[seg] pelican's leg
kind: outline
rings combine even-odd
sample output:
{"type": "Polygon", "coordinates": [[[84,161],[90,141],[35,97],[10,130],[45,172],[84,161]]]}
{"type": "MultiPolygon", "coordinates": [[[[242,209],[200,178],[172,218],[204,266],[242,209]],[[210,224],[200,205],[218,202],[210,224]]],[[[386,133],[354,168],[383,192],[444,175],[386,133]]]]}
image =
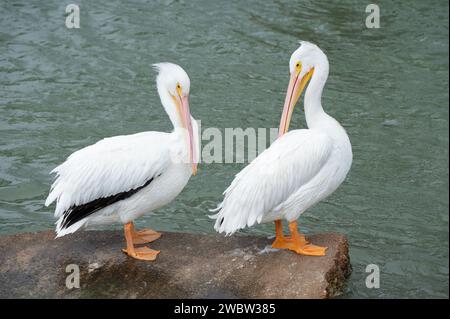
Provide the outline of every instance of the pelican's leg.
{"type": "Polygon", "coordinates": [[[134,247],[133,235],[134,223],[130,222],[124,225],[124,232],[127,245],[127,248],[121,250],[135,259],[151,261],[155,260],[160,251],[151,249],[147,247],[134,247]]]}
{"type": "Polygon", "coordinates": [[[293,221],[293,222],[289,223],[289,227],[291,234],[291,242],[292,246],[289,248],[299,254],[307,255],[312,256],[325,256],[325,254],[327,247],[323,247],[310,244],[306,241],[305,236],[298,231],[297,222],[293,221]]]}
{"type": "Polygon", "coordinates": [[[273,249],[274,248],[281,249],[289,249],[291,248],[288,248],[292,246],[290,238],[286,238],[283,233],[283,229],[282,222],[281,220],[275,220],[275,230],[276,236],[275,240],[272,244],[273,249]]]}
{"type": "Polygon", "coordinates": [[[134,223],[130,222],[132,226],[131,225],[132,229],[131,230],[134,244],[144,244],[152,242],[160,238],[162,234],[150,229],[145,229],[138,231],[135,230],[134,223]]]}

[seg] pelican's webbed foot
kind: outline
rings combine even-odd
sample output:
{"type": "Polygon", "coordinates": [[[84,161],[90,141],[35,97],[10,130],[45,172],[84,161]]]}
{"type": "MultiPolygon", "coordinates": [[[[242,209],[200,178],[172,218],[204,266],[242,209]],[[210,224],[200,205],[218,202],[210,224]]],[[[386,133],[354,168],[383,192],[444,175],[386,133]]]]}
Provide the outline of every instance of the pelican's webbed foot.
{"type": "Polygon", "coordinates": [[[144,244],[152,242],[160,238],[162,234],[153,230],[149,229],[146,229],[138,231],[132,233],[133,238],[133,242],[136,244],[144,244]]]}
{"type": "Polygon", "coordinates": [[[160,251],[151,249],[147,247],[143,246],[145,247],[135,247],[130,251],[127,250],[129,249],[122,249],[122,251],[131,257],[140,260],[152,261],[156,260],[157,256],[158,255],[160,251]]]}
{"type": "Polygon", "coordinates": [[[299,254],[311,256],[325,256],[327,247],[323,247],[311,244],[307,241],[304,235],[298,232],[297,222],[292,222],[288,225],[292,236],[286,237],[283,234],[281,220],[275,221],[276,227],[276,238],[272,245],[273,248],[282,249],[288,249],[294,251],[299,254]]]}
{"type": "Polygon", "coordinates": [[[151,242],[158,239],[162,234],[152,230],[147,230],[135,231],[133,222],[130,222],[124,225],[124,232],[127,244],[127,248],[121,250],[129,256],[136,259],[150,261],[154,261],[157,257],[160,251],[151,249],[147,247],[135,247],[134,244],[143,244],[151,242]]]}

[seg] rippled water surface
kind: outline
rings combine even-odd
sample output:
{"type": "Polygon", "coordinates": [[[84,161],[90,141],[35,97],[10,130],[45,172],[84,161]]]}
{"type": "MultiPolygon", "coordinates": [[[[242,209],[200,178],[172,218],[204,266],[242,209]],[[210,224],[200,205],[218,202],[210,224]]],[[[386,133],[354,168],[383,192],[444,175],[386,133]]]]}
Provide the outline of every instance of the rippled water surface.
{"type": "MultiPolygon", "coordinates": [[[[0,233],[4,234],[53,228],[52,210],[42,206],[52,180],[48,172],[75,150],[108,136],[151,130],[170,130],[170,123],[161,106],[156,92],[151,64],[162,61],[172,61],[181,64],[191,76],[191,111],[204,127],[276,127],[279,121],[288,75],[288,60],[299,39],[314,41],[329,55],[331,74],[323,96],[324,108],[345,126],[353,143],[354,163],[348,178],[336,193],[304,214],[299,221],[305,233],[340,232],[348,234],[354,271],[343,297],[357,298],[370,297],[448,297],[448,5],[447,1],[378,1],[381,11],[381,29],[366,29],[365,22],[365,1],[147,1],[77,1],[81,10],[81,29],[65,28],[65,1],[0,1],[0,233]],[[377,263],[381,272],[380,289],[367,289],[365,285],[365,266],[377,263]]],[[[163,230],[209,233],[213,231],[207,210],[220,201],[222,192],[244,164],[204,164],[176,201],[153,215],[141,218],[138,223],[163,230]]],[[[273,225],[260,225],[244,232],[267,235],[273,234],[273,225]]],[[[305,127],[303,112],[297,108],[291,127],[305,127]]]]}

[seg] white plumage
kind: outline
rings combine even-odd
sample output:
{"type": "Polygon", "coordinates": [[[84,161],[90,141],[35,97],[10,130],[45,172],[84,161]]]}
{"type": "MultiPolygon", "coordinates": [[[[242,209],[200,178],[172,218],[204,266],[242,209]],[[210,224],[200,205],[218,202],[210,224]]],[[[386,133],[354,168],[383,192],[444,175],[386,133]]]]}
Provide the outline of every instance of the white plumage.
{"type": "Polygon", "coordinates": [[[190,115],[187,99],[190,87],[189,78],[182,68],[173,64],[163,63],[155,65],[158,71],[157,85],[162,103],[174,126],[173,133],[157,132],[144,132],[131,135],[110,137],[79,150],[70,155],[66,161],[51,172],[57,175],[45,204],[47,206],[56,201],[55,217],[58,218],[56,230],[58,237],[71,233],[82,227],[119,222],[125,224],[131,222],[138,217],[161,207],[172,201],[182,190],[195,170],[199,151],[198,128],[195,121],[190,115]],[[75,222],[67,223],[68,218],[75,222]]]}
{"type": "Polygon", "coordinates": [[[317,179],[323,179],[321,171],[333,152],[333,143],[327,135],[317,132],[306,130],[296,130],[288,133],[276,141],[240,172],[236,176],[232,183],[224,192],[224,201],[219,205],[221,209],[217,217],[216,230],[230,234],[241,228],[250,227],[257,223],[273,221],[282,217],[291,220],[296,220],[302,210],[289,210],[289,206],[293,206],[292,201],[296,202],[299,206],[307,206],[310,202],[314,202],[314,198],[301,192],[296,196],[292,196],[301,189],[313,191],[317,188],[317,179]],[[305,159],[300,162],[299,158],[305,159]]]}
{"type": "Polygon", "coordinates": [[[189,164],[173,164],[171,156],[186,156],[187,150],[183,141],[182,131],[170,133],[158,132],[146,132],[129,135],[106,138],[92,145],[76,151],[62,164],[51,172],[56,174],[56,178],[45,204],[48,206],[57,198],[57,204],[54,217],[58,218],[57,229],[58,237],[75,231],[82,226],[106,224],[117,222],[126,223],[142,215],[150,212],[165,205],[173,199],[165,197],[166,191],[160,187],[155,188],[155,183],[160,184],[166,180],[168,169],[172,169],[176,166],[181,166],[179,179],[174,175],[174,182],[180,185],[174,189],[181,191],[191,176],[189,164]],[[150,178],[155,178],[152,186],[158,194],[154,200],[150,198],[142,198],[145,210],[137,212],[133,210],[135,205],[128,205],[128,202],[134,202],[139,198],[136,194],[124,202],[120,201],[95,213],[75,224],[71,228],[61,229],[63,213],[73,206],[77,206],[88,203],[96,199],[108,197],[123,192],[127,192],[145,184],[150,178]],[[183,174],[184,170],[188,174],[183,174]]]}
{"type": "Polygon", "coordinates": [[[224,198],[217,208],[218,213],[211,217],[216,218],[215,230],[231,234],[238,230],[255,224],[284,219],[290,222],[295,222],[303,212],[335,191],[345,178],[350,168],[352,160],[351,144],[345,131],[337,121],[323,111],[320,98],[328,75],[328,61],[324,53],[317,46],[303,41],[301,47],[293,53],[290,61],[291,81],[289,86],[280,127],[280,137],[238,174],[224,193],[224,198]],[[309,78],[312,78],[305,94],[305,115],[309,129],[294,130],[286,134],[293,108],[309,78]]]}

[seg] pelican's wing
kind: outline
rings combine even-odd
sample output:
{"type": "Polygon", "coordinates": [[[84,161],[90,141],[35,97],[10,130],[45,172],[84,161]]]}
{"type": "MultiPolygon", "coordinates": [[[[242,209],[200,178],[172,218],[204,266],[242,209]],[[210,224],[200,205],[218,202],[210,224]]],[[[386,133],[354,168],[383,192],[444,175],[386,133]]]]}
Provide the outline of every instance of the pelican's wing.
{"type": "Polygon", "coordinates": [[[312,130],[294,130],[278,139],[240,172],[236,175],[230,186],[224,192],[224,201],[217,207],[218,213],[211,217],[216,218],[215,229],[219,232],[230,234],[241,228],[252,226],[256,222],[261,223],[265,214],[269,213],[279,205],[286,201],[288,197],[313,178],[321,169],[329,158],[333,148],[333,143],[328,135],[312,130]]]}
{"type": "Polygon", "coordinates": [[[86,147],[71,154],[65,162],[51,171],[57,175],[45,203],[46,207],[56,200],[55,217],[60,218],[57,229],[66,228],[71,225],[61,225],[63,219],[69,215],[77,221],[81,218],[74,214],[89,214],[101,208],[100,199],[109,202],[114,199],[121,199],[145,186],[153,179],[164,172],[165,168],[170,164],[170,134],[159,132],[146,132],[138,134],[106,138],[90,146],[86,147]]]}

